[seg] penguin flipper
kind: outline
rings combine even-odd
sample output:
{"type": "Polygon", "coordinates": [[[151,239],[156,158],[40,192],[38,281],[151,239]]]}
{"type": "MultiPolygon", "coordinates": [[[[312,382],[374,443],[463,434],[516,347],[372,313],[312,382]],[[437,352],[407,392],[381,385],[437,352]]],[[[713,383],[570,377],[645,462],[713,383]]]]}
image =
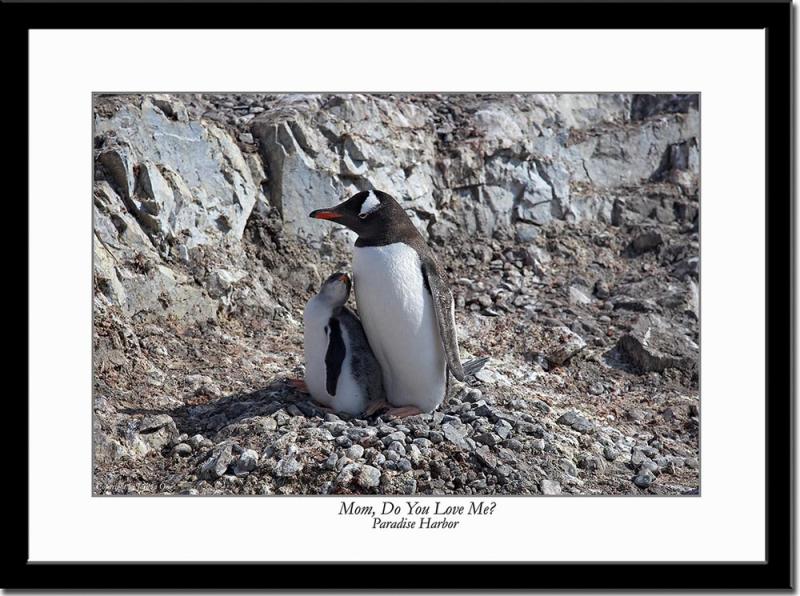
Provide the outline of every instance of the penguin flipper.
{"type": "Polygon", "coordinates": [[[453,376],[459,381],[464,381],[465,375],[459,354],[454,313],[454,302],[452,294],[440,273],[434,260],[423,259],[422,264],[422,273],[426,288],[431,296],[446,357],[448,368],[453,376]]]}
{"type": "Polygon", "coordinates": [[[335,318],[330,318],[328,326],[328,345],[325,356],[326,384],[326,390],[330,396],[335,396],[338,382],[346,352],[345,347],[340,328],[339,320],[335,318]]]}

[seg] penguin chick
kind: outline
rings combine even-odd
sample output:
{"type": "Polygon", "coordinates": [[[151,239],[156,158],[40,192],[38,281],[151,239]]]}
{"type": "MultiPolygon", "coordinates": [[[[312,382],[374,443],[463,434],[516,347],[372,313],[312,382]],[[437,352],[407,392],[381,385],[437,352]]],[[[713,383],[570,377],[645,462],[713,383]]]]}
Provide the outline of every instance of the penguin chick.
{"type": "Polygon", "coordinates": [[[310,299],[304,311],[305,383],[313,399],[328,408],[353,415],[360,415],[371,401],[384,399],[381,370],[366,338],[359,318],[344,305],[348,299],[351,288],[350,278],[345,273],[337,272],[329,277],[323,284],[318,294],[310,299]]]}

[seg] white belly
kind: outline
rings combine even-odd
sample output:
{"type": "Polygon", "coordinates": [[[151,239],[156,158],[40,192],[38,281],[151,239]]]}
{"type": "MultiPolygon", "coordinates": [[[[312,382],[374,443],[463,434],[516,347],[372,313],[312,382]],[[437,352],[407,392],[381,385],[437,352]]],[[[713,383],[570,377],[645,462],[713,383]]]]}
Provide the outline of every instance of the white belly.
{"type": "Polygon", "coordinates": [[[351,343],[346,328],[340,327],[345,348],[345,356],[337,383],[335,395],[328,394],[326,383],[327,377],[325,360],[328,344],[328,339],[325,330],[331,316],[330,308],[319,303],[315,297],[310,300],[304,312],[304,333],[305,379],[309,392],[314,400],[337,411],[357,415],[363,412],[367,402],[365,388],[356,383],[352,374],[352,356],[351,343]]]}
{"type": "Polygon", "coordinates": [[[358,309],[367,338],[381,366],[388,401],[396,406],[412,405],[428,412],[436,408],[444,399],[446,387],[446,360],[431,297],[424,286],[419,259],[416,252],[403,242],[379,247],[355,247],[353,263],[355,293],[358,309]]]}

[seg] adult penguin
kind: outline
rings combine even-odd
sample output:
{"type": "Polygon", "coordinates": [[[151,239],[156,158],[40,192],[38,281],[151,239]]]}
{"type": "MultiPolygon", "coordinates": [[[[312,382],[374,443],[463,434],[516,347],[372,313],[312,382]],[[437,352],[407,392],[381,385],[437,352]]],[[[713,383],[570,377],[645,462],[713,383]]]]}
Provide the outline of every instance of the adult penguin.
{"type": "Polygon", "coordinates": [[[404,210],[394,198],[381,190],[361,191],[335,207],[313,211],[310,217],[334,222],[346,226],[358,235],[354,248],[353,267],[356,303],[368,341],[381,367],[387,400],[394,407],[388,414],[400,417],[433,411],[444,400],[448,385],[447,370],[459,381],[464,381],[465,373],[460,360],[455,326],[453,297],[443,274],[430,249],[404,210]]]}

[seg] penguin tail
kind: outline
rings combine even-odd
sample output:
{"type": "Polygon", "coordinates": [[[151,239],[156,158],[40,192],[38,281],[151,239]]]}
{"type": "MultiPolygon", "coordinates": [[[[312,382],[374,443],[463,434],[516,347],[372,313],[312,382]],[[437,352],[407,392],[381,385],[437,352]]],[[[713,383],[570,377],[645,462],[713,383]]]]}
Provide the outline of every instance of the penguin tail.
{"type": "Polygon", "coordinates": [[[481,357],[468,360],[462,363],[463,368],[465,377],[473,376],[481,370],[489,360],[489,357],[481,357]]]}

